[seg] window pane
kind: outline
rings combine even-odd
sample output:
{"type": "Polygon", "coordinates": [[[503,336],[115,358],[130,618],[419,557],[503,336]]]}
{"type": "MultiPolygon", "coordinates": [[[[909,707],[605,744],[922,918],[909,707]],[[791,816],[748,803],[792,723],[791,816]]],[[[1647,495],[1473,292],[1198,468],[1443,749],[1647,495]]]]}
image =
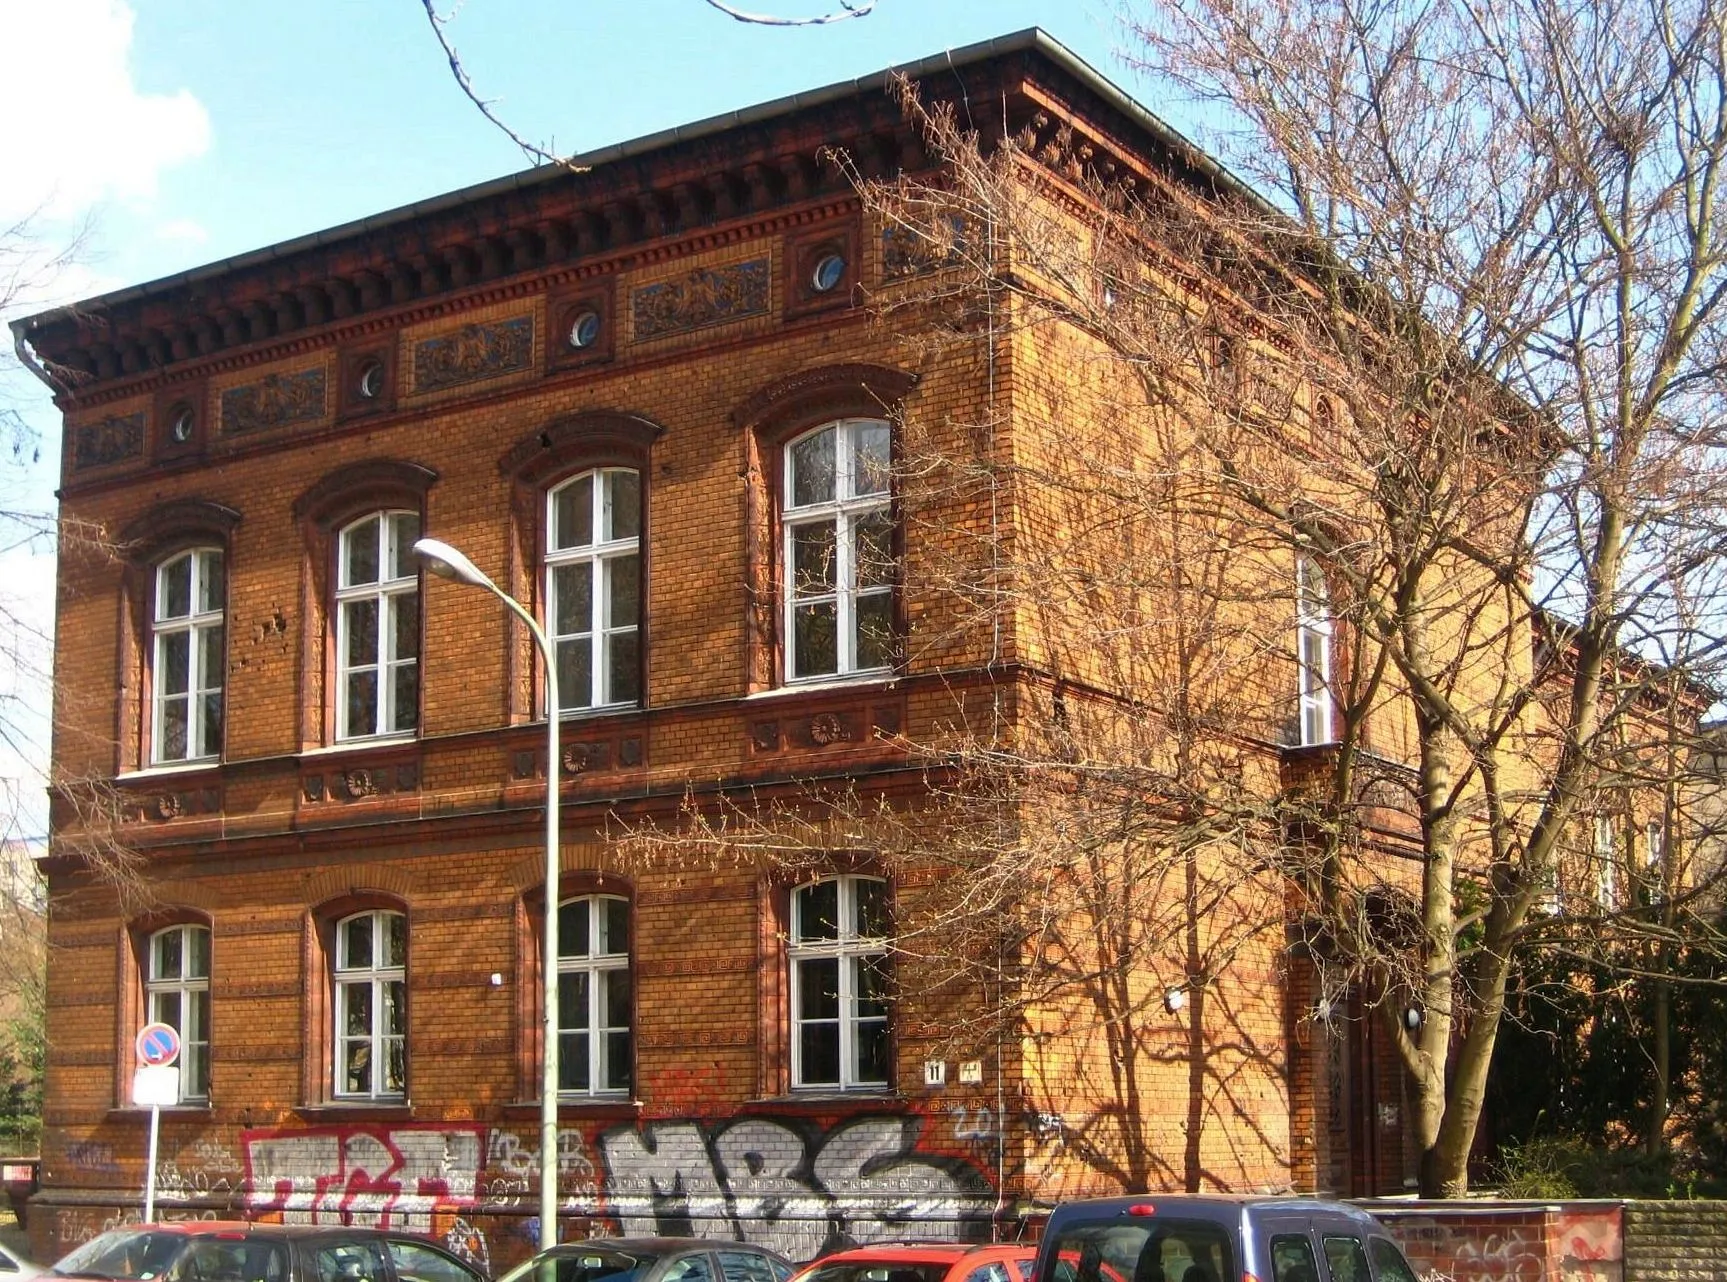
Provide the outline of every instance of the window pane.
{"type": "Polygon", "coordinates": [[[593,507],[593,477],[590,473],[566,485],[556,492],[553,500],[551,549],[557,550],[591,545],[593,541],[592,513],[593,507]]]}
{"type": "Polygon", "coordinates": [[[417,727],[419,683],[419,673],[417,663],[411,661],[392,667],[393,700],[391,729],[395,731],[408,731],[417,727]]]}
{"type": "Polygon", "coordinates": [[[639,654],[638,633],[632,631],[610,635],[606,640],[608,664],[608,686],[606,697],[608,703],[631,703],[639,700],[639,654]]]}
{"type": "Polygon", "coordinates": [[[219,688],[223,683],[223,660],[225,633],[221,626],[201,628],[199,634],[200,654],[199,677],[199,687],[203,689],[219,688]]]}
{"type": "Polygon", "coordinates": [[[640,526],[640,486],[638,474],[633,471],[618,470],[607,474],[609,497],[608,509],[609,525],[608,536],[614,540],[638,535],[640,526]]]}
{"type": "Polygon", "coordinates": [[[402,592],[389,598],[389,606],[393,621],[392,658],[399,660],[418,658],[420,635],[420,603],[418,592],[402,592]]]}
{"type": "Polygon", "coordinates": [[[186,1026],[180,1030],[188,1042],[204,1042],[208,1041],[209,1025],[210,995],[207,988],[199,988],[188,993],[189,1000],[185,1008],[187,1019],[186,1026]]]}
{"type": "Polygon", "coordinates": [[[188,978],[208,978],[210,974],[210,931],[201,927],[191,927],[186,932],[190,943],[189,956],[189,964],[184,972],[188,978]]]}
{"type": "Polygon", "coordinates": [[[836,608],[832,601],[814,605],[796,607],[794,614],[794,677],[832,673],[837,670],[836,628],[836,608]]]}
{"type": "Polygon", "coordinates": [[[631,1040],[629,1032],[613,1032],[605,1036],[605,1080],[602,1084],[606,1089],[629,1090],[631,1085],[631,1040]]]}
{"type": "Polygon", "coordinates": [[[414,513],[397,513],[390,518],[393,540],[391,566],[391,578],[411,578],[418,572],[412,547],[420,535],[420,517],[414,513]]]}
{"type": "Polygon", "coordinates": [[[561,1034],[559,1038],[559,1052],[558,1079],[560,1091],[586,1091],[590,1088],[589,1035],[583,1032],[561,1034]]]}
{"type": "Polygon", "coordinates": [[[553,628],[561,636],[590,632],[592,625],[592,562],[585,561],[574,564],[556,566],[552,568],[554,609],[553,628]]]}
{"type": "Polygon", "coordinates": [[[162,711],[162,741],[160,755],[163,760],[184,760],[189,756],[188,737],[188,701],[182,697],[176,697],[164,703],[162,711]]]}
{"type": "Polygon", "coordinates": [[[190,637],[184,630],[161,635],[159,649],[160,660],[156,677],[158,692],[165,696],[184,694],[190,687],[189,657],[190,637]]]}
{"type": "Polygon", "coordinates": [[[181,1098],[203,1098],[209,1095],[209,1049],[207,1045],[187,1046],[184,1056],[184,1063],[181,1098]]]}
{"type": "Polygon", "coordinates": [[[406,943],[406,921],[403,915],[396,913],[381,914],[384,927],[384,948],[382,964],[389,967],[400,967],[405,965],[406,943]]]}
{"type": "Polygon", "coordinates": [[[590,973],[584,970],[560,974],[558,984],[558,1019],[560,1030],[587,1030],[590,1026],[590,973]]]}
{"type": "Polygon", "coordinates": [[[837,1019],[840,1013],[838,983],[839,979],[839,960],[835,958],[814,958],[797,962],[799,977],[799,1004],[798,1015],[801,1020],[822,1020],[837,1019]]]}
{"type": "Polygon", "coordinates": [[[213,613],[223,610],[225,591],[224,558],[220,552],[207,551],[199,554],[201,574],[198,595],[198,608],[200,613],[213,613]]]}
{"type": "Polygon", "coordinates": [[[855,566],[854,575],[855,585],[860,589],[891,584],[893,576],[892,521],[886,509],[860,514],[853,522],[855,566]]]}
{"type": "Polygon", "coordinates": [[[369,1094],[371,1090],[370,1068],[371,1064],[371,1046],[368,1040],[344,1042],[344,1090],[351,1094],[369,1094]]]}
{"type": "Polygon", "coordinates": [[[801,1056],[801,1069],[800,1084],[839,1084],[839,1032],[837,1023],[803,1024],[798,1031],[801,1056]]]}
{"type": "Polygon", "coordinates": [[[1310,1244],[1305,1235],[1288,1234],[1275,1236],[1271,1239],[1270,1248],[1273,1282],[1312,1282],[1317,1277],[1315,1262],[1310,1244]]]}
{"type": "Polygon", "coordinates": [[[839,880],[832,879],[800,888],[796,891],[796,938],[798,942],[818,940],[835,940],[839,938],[839,880]]]}
{"type": "Polygon", "coordinates": [[[199,730],[202,737],[200,748],[200,755],[214,755],[219,751],[222,740],[222,718],[223,702],[221,693],[212,693],[201,697],[201,722],[199,730]]]}
{"type": "Polygon", "coordinates": [[[351,737],[370,735],[377,732],[377,672],[369,669],[348,674],[346,736],[351,737]]]}
{"type": "Polygon", "coordinates": [[[856,667],[860,670],[891,666],[894,653],[894,633],[892,619],[892,598],[890,593],[882,592],[858,598],[855,609],[856,630],[855,643],[856,667]]]}
{"type": "Polygon", "coordinates": [[[558,665],[559,701],[563,708],[587,708],[592,704],[592,641],[590,637],[558,642],[558,665]]]}
{"type": "Polygon", "coordinates": [[[855,1080],[861,1082],[885,1082],[889,1075],[888,1028],[886,1020],[872,1020],[859,1023],[854,1030],[854,1046],[856,1055],[855,1080]]]}
{"type": "Polygon", "coordinates": [[[635,554],[610,558],[605,562],[608,585],[606,601],[605,624],[609,627],[634,626],[638,619],[639,587],[639,562],[635,554]]]}
{"type": "Polygon", "coordinates": [[[836,527],[830,520],[797,525],[792,532],[793,589],[796,596],[805,597],[833,591],[836,581],[836,527]]]}
{"type": "Polygon", "coordinates": [[[342,943],[338,965],[346,969],[365,969],[374,965],[373,937],[373,918],[371,914],[364,914],[347,920],[341,925],[342,943]]]}
{"type": "Polygon", "coordinates": [[[1395,1244],[1385,1238],[1371,1238],[1369,1248],[1375,1270],[1381,1282],[1416,1282],[1415,1275],[1395,1244]]]}
{"type": "Polygon", "coordinates": [[[343,560],[342,587],[377,582],[379,568],[378,547],[380,531],[379,518],[374,517],[349,528],[342,536],[343,560]]]}
{"type": "Polygon", "coordinates": [[[1326,1236],[1323,1243],[1332,1282],[1372,1282],[1366,1256],[1360,1241],[1354,1237],[1326,1236]]]}
{"type": "Polygon", "coordinates": [[[345,1008],[344,1033],[349,1036],[369,1036],[372,1029],[372,1000],[373,990],[370,982],[345,983],[342,987],[345,1008]]]}
{"type": "Polygon", "coordinates": [[[160,620],[186,617],[190,613],[191,591],[191,556],[183,556],[161,567],[158,576],[156,618],[160,620]]]}
{"type": "Polygon", "coordinates": [[[835,429],[829,428],[799,440],[790,450],[792,475],[791,500],[793,506],[832,500],[835,496],[835,429]]]}
{"type": "Polygon", "coordinates": [[[629,903],[620,899],[606,899],[601,901],[603,918],[602,929],[601,952],[612,955],[623,955],[629,952],[629,903]]]}
{"type": "Polygon", "coordinates": [[[590,948],[588,937],[590,910],[590,900],[583,899],[562,903],[559,912],[559,925],[558,956],[574,958],[588,956],[590,948]]]}
{"type": "Polygon", "coordinates": [[[855,445],[853,494],[858,496],[888,492],[889,487],[890,463],[890,433],[886,424],[873,423],[854,426],[855,445]]]}
{"type": "Polygon", "coordinates": [[[886,955],[872,955],[848,959],[854,967],[853,976],[856,1015],[860,1018],[886,1018],[889,992],[886,955]]]}
{"type": "Polygon", "coordinates": [[[401,1036],[405,1034],[405,985],[400,981],[390,981],[381,985],[384,1010],[384,1032],[392,1036],[401,1036]]]}
{"type": "Polygon", "coordinates": [[[393,1038],[387,1044],[386,1077],[384,1088],[388,1093],[401,1094],[405,1089],[405,1040],[401,1038],[393,1038]]]}
{"type": "Polygon", "coordinates": [[[599,1015],[599,1026],[611,1028],[629,1027],[631,1010],[631,982],[629,968],[617,967],[602,972],[600,988],[601,1009],[599,1015]]]}
{"type": "Polygon", "coordinates": [[[346,644],[345,665],[351,668],[377,663],[378,655],[378,601],[375,597],[362,600],[346,602],[342,604],[346,644]]]}
{"type": "Polygon", "coordinates": [[[182,977],[183,951],[183,931],[177,927],[157,933],[155,937],[155,945],[152,951],[152,979],[174,979],[182,977]]]}
{"type": "Polygon", "coordinates": [[[887,883],[877,878],[856,878],[853,883],[856,905],[855,934],[865,938],[883,938],[889,933],[887,883]]]}
{"type": "Polygon", "coordinates": [[[181,991],[174,989],[151,994],[151,1021],[169,1024],[178,1031],[182,1028],[181,991]]]}

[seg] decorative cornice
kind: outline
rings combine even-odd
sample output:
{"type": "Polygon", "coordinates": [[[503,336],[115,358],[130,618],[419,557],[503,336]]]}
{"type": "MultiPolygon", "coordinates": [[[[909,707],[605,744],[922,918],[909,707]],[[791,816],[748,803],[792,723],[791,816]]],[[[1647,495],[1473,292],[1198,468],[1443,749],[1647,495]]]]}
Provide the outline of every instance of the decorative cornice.
{"type": "Polygon", "coordinates": [[[376,459],[335,469],[313,484],[294,501],[291,511],[297,520],[309,520],[325,527],[347,516],[355,504],[400,502],[419,508],[430,488],[438,479],[437,472],[420,464],[392,459],[376,459]]]}
{"type": "Polygon", "coordinates": [[[578,457],[584,459],[615,455],[639,463],[645,459],[652,444],[666,429],[646,417],[626,412],[600,409],[558,418],[517,441],[498,461],[500,475],[527,484],[536,484],[578,457]]]}
{"type": "Polygon", "coordinates": [[[192,539],[206,538],[225,546],[242,519],[238,511],[210,500],[190,498],[161,503],[149,509],[122,528],[119,534],[119,541],[128,559],[139,565],[155,561],[169,545],[192,539]]]}

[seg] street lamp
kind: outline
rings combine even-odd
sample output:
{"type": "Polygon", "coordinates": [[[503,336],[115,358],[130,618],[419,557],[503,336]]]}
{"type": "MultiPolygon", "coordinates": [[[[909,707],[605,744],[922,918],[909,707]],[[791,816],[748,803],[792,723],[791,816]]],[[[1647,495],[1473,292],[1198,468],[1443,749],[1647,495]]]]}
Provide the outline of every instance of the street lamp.
{"type": "Polygon", "coordinates": [[[558,920],[560,859],[559,786],[561,766],[559,744],[560,707],[555,653],[546,634],[531,612],[502,590],[461,551],[437,539],[420,538],[413,547],[433,575],[489,591],[527,625],[544,661],[547,716],[547,780],[545,858],[544,988],[543,1071],[541,1089],[540,1194],[540,1248],[556,1245],[558,1198],[558,1091],[559,1069],[558,1016],[558,920]]]}

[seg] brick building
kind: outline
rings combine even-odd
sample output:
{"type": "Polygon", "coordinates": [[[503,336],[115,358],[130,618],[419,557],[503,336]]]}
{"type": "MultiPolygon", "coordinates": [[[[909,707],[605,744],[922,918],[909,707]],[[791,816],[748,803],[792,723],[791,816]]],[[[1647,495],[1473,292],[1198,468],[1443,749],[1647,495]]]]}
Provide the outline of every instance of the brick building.
{"type": "MultiPolygon", "coordinates": [[[[915,984],[880,990],[894,881],[854,858],[796,878],[748,867],[621,862],[609,831],[642,817],[672,823],[685,797],[834,778],[913,805],[928,776],[903,746],[1036,674],[1037,648],[1014,636],[944,624],[888,480],[901,424],[958,441],[991,414],[1010,445],[1035,445],[1039,389],[1064,377],[1062,337],[1027,335],[929,356],[862,305],[931,266],[870,220],[829,148],[843,147],[866,177],[931,169],[919,139],[877,77],[657,135],[586,157],[586,171],[534,170],[19,323],[18,334],[55,382],[65,416],[63,510],[108,532],[120,554],[68,553],[59,580],[55,765],[62,778],[113,785],[120,839],[144,858],[148,903],[85,875],[74,852],[97,820],[62,794],[56,808],[44,1175],[29,1227],[45,1259],[139,1207],[146,1115],[128,1106],[134,1031],[149,1018],[176,1023],[186,1040],[182,1106],[164,1115],[158,1189],[168,1215],[391,1216],[499,1264],[524,1254],[536,1235],[542,803],[548,766],[563,788],[563,1140],[558,1174],[569,1233],[685,1227],[764,1240],[801,1259],[839,1235],[980,1235],[1056,1190],[1111,1186],[1061,1153],[1061,1108],[1026,1109],[1029,1042],[951,1047],[915,984]],[[454,544],[547,620],[559,643],[565,750],[548,764],[534,652],[490,596],[425,577],[408,549],[423,531],[454,544]]],[[[1399,1191],[1407,1173],[1392,1058],[1359,1021],[1320,1029],[1279,937],[1245,960],[1232,1042],[1252,1050],[1226,1093],[1189,1100],[1188,1067],[1215,1050],[1171,1002],[1171,1057],[1144,1093],[1153,1136],[1218,1185],[1399,1191]]],[[[909,68],[995,131],[1050,114],[1127,167],[1152,164],[1172,139],[1154,117],[1035,31],[909,68]]],[[[1326,715],[1308,682],[1297,743],[1323,742],[1326,715]]],[[[1001,516],[971,503],[947,515],[961,535],[1001,516]]],[[[1269,731],[1257,752],[1274,772],[1282,749],[1269,731]]]]}

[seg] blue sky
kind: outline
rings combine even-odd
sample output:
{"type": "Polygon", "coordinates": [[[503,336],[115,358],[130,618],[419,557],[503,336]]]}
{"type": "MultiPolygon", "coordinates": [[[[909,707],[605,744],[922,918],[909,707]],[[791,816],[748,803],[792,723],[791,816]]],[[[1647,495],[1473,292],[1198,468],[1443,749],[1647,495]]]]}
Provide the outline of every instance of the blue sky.
{"type": "MultiPolygon", "coordinates": [[[[12,315],[155,278],[527,167],[529,161],[458,92],[417,0],[0,0],[0,105],[11,124],[0,136],[0,230],[29,214],[36,246],[56,250],[86,223],[89,230],[76,264],[33,286],[12,315]]],[[[520,134],[564,152],[588,150],[1036,25],[1146,101],[1147,93],[1117,62],[1113,0],[879,0],[870,16],[826,26],[786,29],[745,26],[694,0],[466,0],[447,29],[478,90],[520,134]]],[[[48,753],[41,690],[46,668],[46,635],[11,638],[37,661],[0,674],[0,700],[16,697],[37,710],[18,749],[0,743],[0,788],[23,798],[27,829],[41,830],[39,768],[48,753]]],[[[0,393],[41,435],[40,461],[0,466],[0,504],[48,509],[58,471],[58,420],[45,390],[0,361],[0,393]]],[[[52,618],[52,549],[29,545],[0,550],[0,590],[28,622],[52,618]]],[[[820,12],[821,0],[746,0],[742,7],[793,16],[820,12]]]]}

